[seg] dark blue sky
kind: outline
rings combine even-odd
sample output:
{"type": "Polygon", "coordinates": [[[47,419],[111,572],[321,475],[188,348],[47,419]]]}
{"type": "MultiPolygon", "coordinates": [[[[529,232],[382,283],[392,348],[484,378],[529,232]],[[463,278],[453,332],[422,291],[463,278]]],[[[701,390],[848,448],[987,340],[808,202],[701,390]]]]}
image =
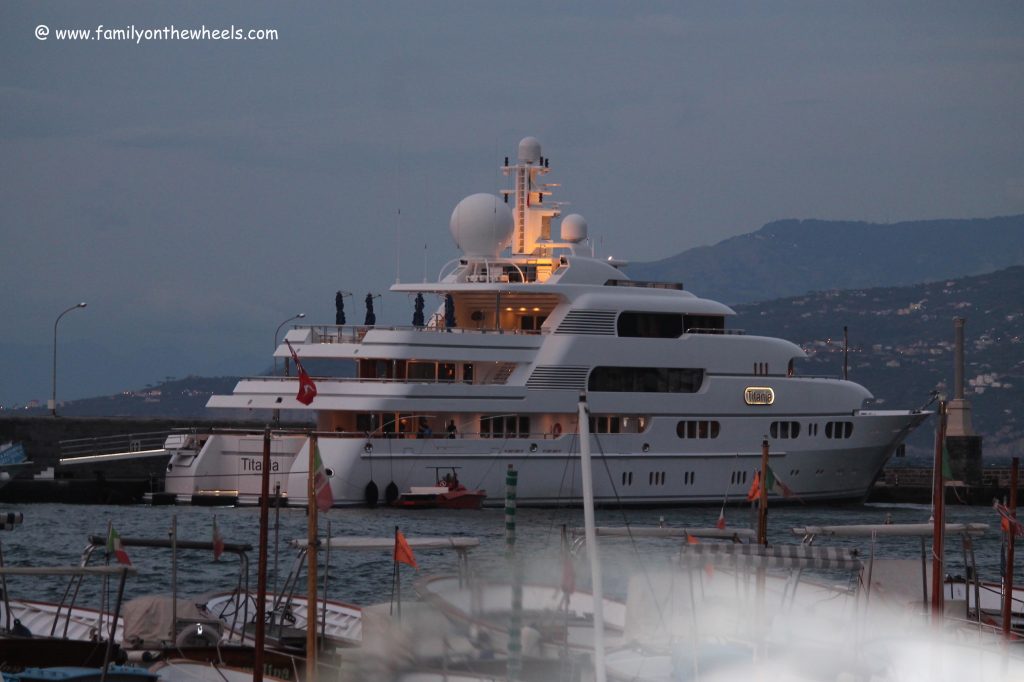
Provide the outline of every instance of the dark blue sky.
{"type": "MultiPolygon", "coordinates": [[[[53,321],[64,308],[84,299],[90,307],[67,315],[60,325],[60,398],[76,398],[138,387],[169,375],[255,373],[269,366],[274,328],[297,311],[314,322],[333,323],[333,291],[382,292],[395,280],[399,254],[403,281],[432,277],[456,253],[446,225],[460,197],[505,186],[497,168],[525,134],[540,137],[565,201],[586,217],[603,255],[647,261],[758,228],[767,221],[787,217],[892,221],[924,218],[990,216],[1024,211],[1024,5],[1007,3],[542,3],[12,2],[0,4],[0,158],[0,320],[0,405],[49,396],[53,321]],[[99,26],[272,28],[278,41],[58,42],[55,29],[99,26]],[[41,23],[52,31],[44,42],[34,36],[41,23]]],[[[409,323],[412,301],[386,293],[380,322],[409,323]]]]}

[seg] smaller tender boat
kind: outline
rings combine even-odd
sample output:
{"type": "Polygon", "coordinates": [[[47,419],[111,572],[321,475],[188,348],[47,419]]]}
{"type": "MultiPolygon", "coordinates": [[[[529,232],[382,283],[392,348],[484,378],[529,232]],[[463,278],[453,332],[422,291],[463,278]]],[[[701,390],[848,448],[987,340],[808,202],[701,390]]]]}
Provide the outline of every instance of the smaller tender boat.
{"type": "Polygon", "coordinates": [[[442,478],[440,474],[441,467],[432,467],[435,471],[436,486],[411,486],[409,491],[401,494],[392,502],[392,506],[403,508],[426,509],[480,509],[486,497],[486,490],[470,490],[458,480],[457,471],[458,467],[451,467],[451,471],[442,478]]]}
{"type": "Polygon", "coordinates": [[[25,469],[32,466],[33,462],[29,461],[23,447],[20,443],[16,444],[12,442],[0,444],[0,487],[2,487],[12,480],[25,469]]]}

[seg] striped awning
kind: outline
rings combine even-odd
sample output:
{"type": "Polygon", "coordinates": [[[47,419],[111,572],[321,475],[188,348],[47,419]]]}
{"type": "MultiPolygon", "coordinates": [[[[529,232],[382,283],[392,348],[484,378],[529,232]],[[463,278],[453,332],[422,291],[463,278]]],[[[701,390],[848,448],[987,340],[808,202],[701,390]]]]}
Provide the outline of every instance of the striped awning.
{"type": "Polygon", "coordinates": [[[777,545],[765,547],[760,545],[724,543],[688,544],[681,549],[680,562],[685,566],[700,566],[711,564],[716,566],[748,569],[765,568],[803,568],[859,570],[862,564],[856,549],[799,545],[777,545]]]}

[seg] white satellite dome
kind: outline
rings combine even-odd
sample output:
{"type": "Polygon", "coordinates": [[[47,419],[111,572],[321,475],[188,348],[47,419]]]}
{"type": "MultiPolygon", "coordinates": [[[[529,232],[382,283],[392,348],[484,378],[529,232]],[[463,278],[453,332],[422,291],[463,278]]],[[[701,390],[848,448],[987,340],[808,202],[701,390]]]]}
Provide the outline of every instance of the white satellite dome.
{"type": "Polygon", "coordinates": [[[519,142],[518,149],[518,160],[522,163],[532,163],[536,164],[540,162],[541,156],[541,146],[539,140],[532,136],[524,138],[519,142]]]}
{"type": "Polygon", "coordinates": [[[494,258],[510,243],[514,227],[513,213],[500,197],[486,193],[477,193],[462,199],[455,208],[450,218],[450,231],[457,246],[467,257],[494,258]]]}
{"type": "Polygon", "coordinates": [[[588,238],[588,226],[586,221],[581,215],[573,213],[564,217],[561,222],[561,237],[563,241],[574,243],[581,242],[588,238]]]}

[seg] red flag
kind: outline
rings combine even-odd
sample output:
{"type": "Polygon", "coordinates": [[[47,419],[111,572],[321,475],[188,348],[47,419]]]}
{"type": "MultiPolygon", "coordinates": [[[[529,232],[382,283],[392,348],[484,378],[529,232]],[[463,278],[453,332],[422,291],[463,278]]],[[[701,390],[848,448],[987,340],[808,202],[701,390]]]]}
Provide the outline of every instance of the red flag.
{"type": "Polygon", "coordinates": [[[418,569],[418,565],[415,559],[412,549],[401,532],[396,527],[395,536],[395,544],[393,558],[396,563],[404,563],[418,569]]]}
{"type": "Polygon", "coordinates": [[[212,540],[214,561],[218,561],[224,550],[225,543],[219,531],[216,516],[214,516],[213,519],[212,540]]]}
{"type": "Polygon", "coordinates": [[[718,519],[715,524],[716,528],[721,529],[725,529],[727,524],[724,515],[724,507],[720,512],[718,519]]]}
{"type": "Polygon", "coordinates": [[[130,566],[131,562],[126,552],[123,548],[120,537],[111,524],[108,530],[108,535],[106,547],[107,554],[113,554],[117,561],[122,564],[130,566]]]}
{"type": "Polygon", "coordinates": [[[295,399],[305,405],[310,405],[313,401],[317,394],[317,389],[313,381],[302,365],[294,349],[291,345],[289,341],[285,340],[298,371],[299,389],[295,399]]]}
{"type": "Polygon", "coordinates": [[[317,507],[319,511],[325,512],[332,508],[333,504],[333,496],[324,465],[320,456],[319,446],[317,442],[314,452],[314,479],[313,484],[317,507]]]}
{"type": "Polygon", "coordinates": [[[747,494],[747,500],[752,502],[758,499],[760,495],[760,485],[761,479],[760,472],[756,471],[750,488],[747,494]]]}
{"type": "Polygon", "coordinates": [[[1000,523],[1002,531],[1008,533],[1012,532],[1015,537],[1024,537],[1024,524],[1012,515],[1009,509],[1005,506],[997,502],[993,505],[996,512],[1000,515],[1001,519],[1000,523]]]}

